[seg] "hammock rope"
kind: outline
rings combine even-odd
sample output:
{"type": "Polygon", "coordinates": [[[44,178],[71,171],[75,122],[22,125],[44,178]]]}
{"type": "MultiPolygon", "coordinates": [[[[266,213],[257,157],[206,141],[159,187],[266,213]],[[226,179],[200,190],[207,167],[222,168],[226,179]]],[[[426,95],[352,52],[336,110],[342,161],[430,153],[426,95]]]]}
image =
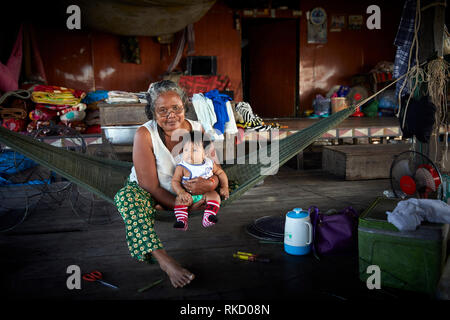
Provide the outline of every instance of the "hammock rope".
{"type": "MultiPolygon", "coordinates": [[[[44,166],[102,198],[110,203],[114,204],[113,198],[116,192],[123,187],[133,165],[131,162],[114,160],[78,153],[51,145],[37,140],[29,136],[10,131],[0,126],[0,142],[5,145],[44,166]]],[[[315,123],[307,128],[294,133],[279,141],[278,148],[273,148],[271,144],[236,159],[235,164],[224,164],[223,168],[229,179],[237,182],[239,187],[231,192],[229,199],[223,201],[222,205],[226,205],[237,199],[267,176],[261,174],[262,168],[267,171],[276,170],[328,131],[351,115],[361,106],[408,75],[412,69],[382,89],[360,102],[315,123]],[[261,163],[252,164],[250,159],[257,159],[258,154],[271,155],[271,152],[279,152],[278,162],[269,167],[261,163]]],[[[156,218],[163,218],[164,214],[158,212],[156,218]]]]}

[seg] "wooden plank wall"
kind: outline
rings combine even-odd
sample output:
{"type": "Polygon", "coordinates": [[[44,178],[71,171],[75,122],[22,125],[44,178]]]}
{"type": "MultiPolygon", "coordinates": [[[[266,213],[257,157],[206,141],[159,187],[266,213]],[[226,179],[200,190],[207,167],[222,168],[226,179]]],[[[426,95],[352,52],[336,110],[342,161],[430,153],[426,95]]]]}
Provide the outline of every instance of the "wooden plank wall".
{"type": "MultiPolygon", "coordinates": [[[[100,32],[76,31],[70,31],[58,25],[36,27],[37,38],[49,84],[65,86],[88,91],[96,89],[129,91],[133,92],[146,91],[151,82],[158,81],[174,58],[177,47],[177,40],[181,34],[177,34],[169,55],[167,46],[158,44],[153,37],[138,37],[141,56],[141,64],[122,63],[120,57],[119,36],[100,32]]],[[[212,55],[217,56],[219,74],[228,75],[231,81],[231,88],[235,93],[236,99],[242,100],[240,57],[241,52],[239,31],[235,30],[232,10],[219,1],[208,12],[204,17],[194,24],[195,38],[195,55],[212,55]]],[[[177,70],[185,71],[186,50],[177,70]]]]}

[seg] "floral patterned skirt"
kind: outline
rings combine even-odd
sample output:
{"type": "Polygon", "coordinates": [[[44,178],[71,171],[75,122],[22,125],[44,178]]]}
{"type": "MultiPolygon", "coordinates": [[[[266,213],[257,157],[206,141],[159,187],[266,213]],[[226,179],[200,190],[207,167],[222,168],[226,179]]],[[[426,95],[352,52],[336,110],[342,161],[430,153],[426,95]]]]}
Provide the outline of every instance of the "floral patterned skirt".
{"type": "Polygon", "coordinates": [[[154,208],[156,202],[147,191],[140,187],[136,182],[132,182],[128,179],[124,187],[118,191],[114,198],[115,204],[125,223],[126,234],[126,238],[131,256],[140,261],[145,261],[151,263],[156,263],[151,254],[153,250],[163,249],[163,246],[154,229],[155,215],[156,210],[154,208]]]}

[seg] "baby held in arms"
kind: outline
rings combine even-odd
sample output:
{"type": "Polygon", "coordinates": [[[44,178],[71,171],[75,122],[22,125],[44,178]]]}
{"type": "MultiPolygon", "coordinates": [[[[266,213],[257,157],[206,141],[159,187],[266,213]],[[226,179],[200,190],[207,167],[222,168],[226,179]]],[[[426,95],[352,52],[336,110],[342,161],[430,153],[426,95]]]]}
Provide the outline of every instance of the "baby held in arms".
{"type": "Polygon", "coordinates": [[[182,146],[182,159],[176,167],[172,180],[172,187],[177,195],[174,208],[176,219],[174,228],[183,230],[187,230],[188,224],[188,208],[193,204],[199,201],[204,197],[206,204],[203,216],[202,223],[203,227],[209,227],[213,225],[218,221],[217,216],[221,201],[221,196],[225,199],[229,198],[228,179],[226,173],[213,160],[206,156],[205,149],[210,141],[203,141],[201,132],[192,131],[183,137],[182,146]],[[210,179],[214,174],[218,177],[220,185],[220,195],[215,191],[211,191],[204,194],[196,195],[191,195],[183,186],[184,182],[191,179],[199,177],[206,179],[210,179]]]}

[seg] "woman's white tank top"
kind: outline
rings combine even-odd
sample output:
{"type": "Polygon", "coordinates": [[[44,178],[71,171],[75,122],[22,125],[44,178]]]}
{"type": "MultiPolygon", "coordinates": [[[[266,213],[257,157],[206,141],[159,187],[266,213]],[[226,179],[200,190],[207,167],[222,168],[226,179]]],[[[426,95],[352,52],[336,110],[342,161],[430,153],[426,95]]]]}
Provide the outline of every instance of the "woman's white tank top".
{"type": "MultiPolygon", "coordinates": [[[[173,194],[175,194],[172,188],[171,184],[173,175],[177,164],[181,161],[181,157],[174,158],[171,153],[164,144],[159,135],[157,127],[157,124],[155,120],[150,120],[142,125],[149,130],[151,137],[153,146],[153,150],[156,160],[156,165],[159,182],[161,187],[167,190],[173,194]]],[[[186,119],[191,125],[193,130],[197,131],[201,131],[202,127],[200,123],[192,120],[186,119]]],[[[131,170],[130,177],[130,181],[139,183],[134,166],[133,166],[131,170]]]]}

